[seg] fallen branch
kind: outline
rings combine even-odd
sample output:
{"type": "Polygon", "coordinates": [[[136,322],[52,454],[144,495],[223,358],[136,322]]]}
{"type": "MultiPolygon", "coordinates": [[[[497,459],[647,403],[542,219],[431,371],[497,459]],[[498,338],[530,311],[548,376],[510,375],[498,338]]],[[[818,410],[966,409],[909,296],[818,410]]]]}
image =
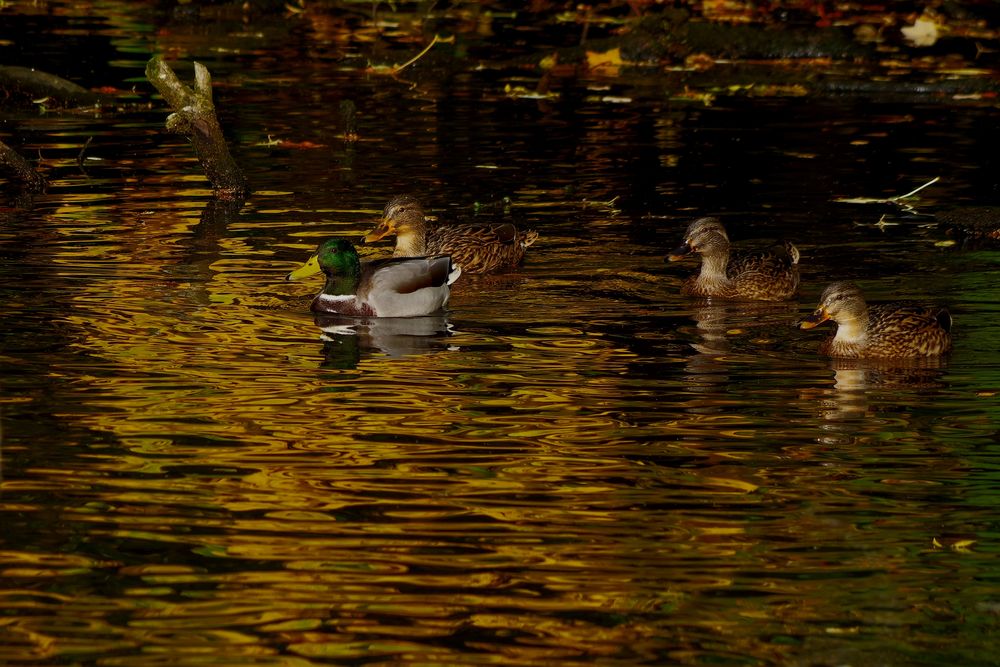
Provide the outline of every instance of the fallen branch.
{"type": "Polygon", "coordinates": [[[833,201],[838,203],[857,204],[893,204],[905,206],[905,200],[913,196],[920,191],[939,181],[941,177],[935,177],[934,179],[905,194],[886,198],[844,198],[834,199],[833,201]]]}
{"type": "Polygon", "coordinates": [[[146,77],[157,89],[174,111],[166,120],[166,127],[169,131],[187,136],[191,142],[206,175],[217,195],[241,198],[248,194],[249,186],[245,176],[231,156],[216,117],[211,88],[211,77],[207,68],[199,63],[194,63],[195,74],[194,89],[181,82],[171,68],[159,56],[155,56],[146,64],[146,77]]]}
{"type": "Polygon", "coordinates": [[[31,190],[43,190],[47,184],[46,179],[33,168],[22,156],[2,142],[0,142],[0,173],[9,179],[16,181],[31,190]]]}

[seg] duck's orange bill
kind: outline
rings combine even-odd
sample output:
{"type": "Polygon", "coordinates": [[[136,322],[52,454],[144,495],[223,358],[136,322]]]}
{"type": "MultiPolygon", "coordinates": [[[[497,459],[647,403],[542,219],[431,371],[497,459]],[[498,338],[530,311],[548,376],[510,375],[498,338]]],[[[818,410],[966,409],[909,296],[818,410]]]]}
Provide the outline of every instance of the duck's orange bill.
{"type": "Polygon", "coordinates": [[[799,327],[802,329],[811,329],[821,324],[830,319],[828,314],[825,308],[821,307],[799,322],[799,327]]]}
{"type": "Polygon", "coordinates": [[[692,252],[691,246],[686,243],[671,251],[668,255],[667,259],[670,261],[678,261],[683,259],[692,252]]]}
{"type": "Polygon", "coordinates": [[[390,233],[391,229],[389,224],[386,220],[381,220],[376,227],[366,234],[363,238],[366,243],[370,243],[378,241],[390,233]]]}

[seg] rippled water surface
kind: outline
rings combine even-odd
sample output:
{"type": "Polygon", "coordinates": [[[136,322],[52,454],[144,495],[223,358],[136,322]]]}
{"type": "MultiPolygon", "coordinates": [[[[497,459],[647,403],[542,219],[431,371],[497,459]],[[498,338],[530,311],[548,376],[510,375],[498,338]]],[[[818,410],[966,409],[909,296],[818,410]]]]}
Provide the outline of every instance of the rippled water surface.
{"type": "MultiPolygon", "coordinates": [[[[312,24],[282,35],[234,27],[212,48],[189,23],[158,30],[132,16],[114,14],[83,30],[104,47],[101,85],[136,86],[138,102],[98,113],[20,109],[3,121],[3,138],[42,164],[52,186],[36,196],[7,191],[0,217],[0,365],[0,662],[7,664],[630,664],[973,665],[995,661],[1000,607],[997,522],[998,254],[954,239],[932,214],[951,206],[995,203],[995,103],[953,100],[895,101],[829,96],[674,100],[642,76],[573,76],[559,83],[561,98],[544,102],[508,96],[517,72],[466,69],[439,76],[432,67],[393,78],[366,71],[358,62],[378,55],[361,35],[338,42],[336,25],[312,24]],[[502,275],[461,277],[444,316],[355,324],[315,320],[307,308],[318,282],[288,283],[283,277],[329,235],[361,238],[391,194],[415,192],[441,220],[510,220],[540,233],[522,268],[502,275]],[[956,323],[955,353],[936,367],[899,369],[831,362],[815,354],[823,329],[804,333],[793,326],[834,278],[857,280],[873,301],[902,297],[949,304],[956,323]],[[776,306],[699,303],[679,296],[679,286],[697,263],[663,263],[692,216],[720,214],[737,244],[788,237],[803,251],[802,298],[776,306]],[[168,110],[143,79],[145,60],[158,51],[182,67],[196,58],[212,68],[220,117],[256,192],[244,202],[215,202],[187,141],[162,129],[168,110]],[[918,210],[836,203],[834,198],[898,196],[939,175],[943,180],[921,193],[918,210]],[[358,140],[344,141],[343,99],[357,107],[358,140]]],[[[389,40],[388,62],[403,61],[421,45],[389,40]]]]}

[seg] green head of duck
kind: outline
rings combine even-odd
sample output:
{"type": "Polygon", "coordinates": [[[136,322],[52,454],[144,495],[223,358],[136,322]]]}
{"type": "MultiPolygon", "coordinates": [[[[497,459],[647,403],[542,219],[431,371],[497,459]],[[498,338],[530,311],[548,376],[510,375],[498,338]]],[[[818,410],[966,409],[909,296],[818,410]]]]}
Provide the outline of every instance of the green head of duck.
{"type": "Polygon", "coordinates": [[[351,242],[342,238],[332,238],[321,243],[314,254],[300,267],[287,274],[286,280],[297,280],[322,272],[327,277],[323,293],[336,295],[356,293],[361,271],[360,259],[356,250],[351,242]]]}

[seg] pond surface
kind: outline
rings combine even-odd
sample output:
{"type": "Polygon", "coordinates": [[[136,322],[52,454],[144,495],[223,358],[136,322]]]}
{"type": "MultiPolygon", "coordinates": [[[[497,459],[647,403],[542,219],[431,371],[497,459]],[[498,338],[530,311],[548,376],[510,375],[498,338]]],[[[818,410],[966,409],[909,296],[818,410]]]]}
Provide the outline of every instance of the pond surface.
{"type": "MultiPolygon", "coordinates": [[[[617,72],[563,77],[552,101],[511,97],[506,85],[534,86],[532,70],[419,67],[393,78],[365,70],[375,37],[329,17],[283,18],[282,29],[223,22],[207,37],[198,21],[132,14],[108,2],[103,17],[76,17],[72,6],[53,3],[47,16],[14,10],[10,25],[38,40],[39,67],[74,74],[86,86],[136,87],[136,102],[102,112],[11,110],[2,126],[4,139],[41,164],[52,186],[34,197],[8,190],[0,217],[0,365],[0,662],[11,665],[504,664],[974,665],[994,661],[1000,620],[997,399],[1000,388],[1000,255],[955,241],[931,214],[949,207],[997,203],[996,104],[981,101],[824,95],[674,99],[661,78],[617,72]],[[283,277],[329,235],[361,238],[390,195],[412,192],[441,220],[510,220],[540,233],[522,268],[502,275],[461,277],[445,316],[368,324],[346,332],[315,321],[307,306],[319,282],[286,283],[283,277]],[[804,332],[793,327],[834,279],[855,279],[873,301],[903,297],[948,304],[956,322],[955,352],[939,367],[900,369],[832,362],[815,354],[826,329],[804,332]],[[801,299],[771,305],[701,304],[678,295],[695,262],[663,263],[693,216],[719,214],[737,245],[787,237],[803,251],[801,299]],[[186,141],[163,130],[167,110],[141,74],[151,53],[167,53],[185,79],[195,58],[211,68],[220,118],[256,192],[245,203],[216,202],[186,141]],[[918,210],[834,202],[834,198],[900,195],[935,177],[942,180],[920,193],[918,210]],[[358,139],[345,141],[341,102],[356,105],[358,139]],[[97,71],[77,59],[78,39],[101,46],[97,71]]],[[[383,62],[402,62],[423,44],[389,36],[383,62]]],[[[5,34],[8,63],[27,52],[19,34],[5,34]]]]}

